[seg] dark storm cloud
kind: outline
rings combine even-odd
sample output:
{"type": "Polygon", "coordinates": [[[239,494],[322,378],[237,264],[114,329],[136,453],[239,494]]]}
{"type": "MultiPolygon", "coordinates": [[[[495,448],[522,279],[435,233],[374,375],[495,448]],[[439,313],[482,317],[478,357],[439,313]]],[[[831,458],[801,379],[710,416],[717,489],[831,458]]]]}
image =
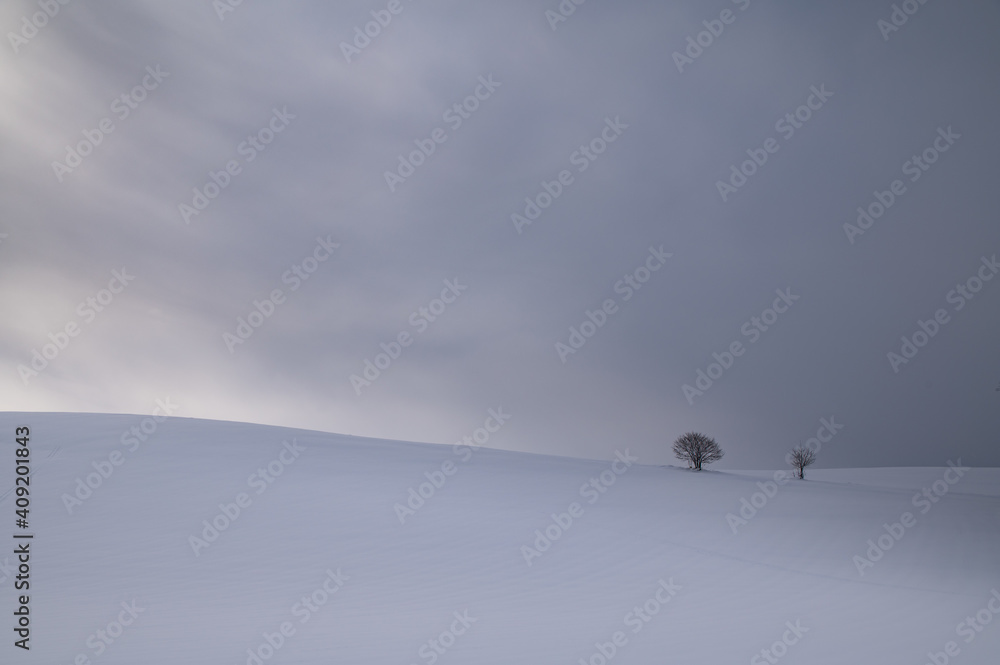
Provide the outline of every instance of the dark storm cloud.
{"type": "MultiPolygon", "coordinates": [[[[0,301],[7,316],[0,344],[7,375],[0,383],[6,409],[149,412],[155,398],[170,395],[183,415],[253,421],[414,440],[451,442],[480,424],[488,408],[503,405],[513,420],[489,445],[556,454],[605,457],[628,445],[648,463],[669,463],[666,443],[692,428],[715,435],[730,453],[722,466],[773,467],[831,416],[844,426],[819,457],[822,465],[941,465],[951,456],[976,465],[996,465],[998,285],[991,281],[960,309],[946,297],[1000,249],[993,184],[997,175],[997,7],[986,2],[926,3],[885,40],[877,22],[891,19],[892,3],[821,6],[760,2],[583,4],[553,31],[545,13],[560,3],[403,2],[389,24],[363,48],[343,49],[389,3],[244,3],[219,17],[212,2],[67,4],[15,52],[8,36],[0,78],[4,218],[0,224],[0,301]],[[949,322],[896,373],[887,358],[942,307],[949,322]],[[74,322],[81,332],[26,385],[17,371],[58,332],[74,322]],[[115,128],[60,182],[51,165],[109,117],[115,128]],[[861,235],[843,229],[898,178],[907,190],[861,235]],[[681,390],[737,341],[744,350],[704,394],[687,399],[681,390]],[[615,304],[597,333],[563,363],[556,349],[610,298],[615,304]],[[78,310],[124,266],[136,278],[89,322],[78,310]],[[901,169],[949,130],[959,136],[915,182],[901,169]],[[776,301],[778,289],[799,299],[757,338],[742,331],[776,301]],[[762,150],[767,161],[724,201],[717,184],[762,150]],[[635,292],[626,280],[660,247],[672,256],[635,292]],[[530,225],[511,222],[531,198],[562,190],[530,225]],[[397,356],[370,386],[349,380],[385,351],[397,356]],[[274,309],[243,343],[225,342],[254,311],[274,309]],[[168,72],[138,101],[113,103],[148,78],[148,67],[168,72]],[[603,134],[615,138],[592,162],[579,149],[603,134]],[[398,160],[432,143],[435,150],[410,172],[398,160]],[[219,195],[200,203],[193,192],[219,183],[219,195]],[[775,123],[811,102],[799,120],[775,123]],[[277,305],[263,303],[276,288],[283,291],[277,305]],[[319,239],[340,247],[316,254],[319,239]]],[[[37,5],[17,1],[0,12],[5,31],[18,32],[37,5]]]]}

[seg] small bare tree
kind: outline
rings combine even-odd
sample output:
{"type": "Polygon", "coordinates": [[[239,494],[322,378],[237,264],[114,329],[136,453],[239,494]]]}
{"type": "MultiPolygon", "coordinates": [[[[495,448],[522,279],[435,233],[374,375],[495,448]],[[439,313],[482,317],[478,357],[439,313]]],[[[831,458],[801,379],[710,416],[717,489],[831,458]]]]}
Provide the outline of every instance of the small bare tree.
{"type": "Polygon", "coordinates": [[[696,432],[689,432],[679,437],[673,444],[673,452],[678,459],[689,461],[689,466],[698,471],[702,470],[702,465],[718,461],[724,456],[724,452],[712,438],[696,432]]]}
{"type": "Polygon", "coordinates": [[[788,455],[788,463],[797,470],[799,479],[804,479],[804,469],[813,464],[816,460],[815,452],[811,449],[800,446],[796,446],[788,455]]]}

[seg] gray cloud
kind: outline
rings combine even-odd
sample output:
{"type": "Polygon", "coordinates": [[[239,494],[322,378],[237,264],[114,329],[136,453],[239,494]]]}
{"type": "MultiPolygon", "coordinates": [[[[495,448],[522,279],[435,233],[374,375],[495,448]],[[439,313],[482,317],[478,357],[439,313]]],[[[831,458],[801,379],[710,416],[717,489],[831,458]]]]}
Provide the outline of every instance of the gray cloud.
{"type": "MultiPolygon", "coordinates": [[[[349,65],[340,48],[384,3],[241,5],[220,20],[207,2],[67,4],[15,54],[7,38],[0,65],[3,218],[0,222],[0,300],[4,313],[0,391],[8,410],[150,411],[155,398],[170,395],[188,416],[252,421],[410,440],[451,442],[479,424],[488,408],[502,404],[514,418],[492,445],[535,452],[605,458],[627,444],[649,463],[671,463],[667,443],[691,428],[716,436],[729,453],[721,467],[774,467],[830,415],[846,426],[819,457],[823,466],[938,465],[957,455],[973,465],[1000,465],[996,443],[1000,372],[996,342],[1000,286],[990,283],[958,312],[946,295],[1000,249],[993,184],[997,175],[997,6],[985,2],[928,3],[885,41],[875,22],[890,17],[891,4],[792,5],[752,3],[586,3],[552,32],[544,13],[558,3],[409,3],[349,65]],[[952,319],[896,374],[886,357],[941,307],[952,319]],[[610,297],[619,308],[579,351],[561,362],[555,346],[610,297]],[[689,404],[681,389],[736,340],[747,349],[709,390],[689,404]],[[116,128],[60,183],[51,166],[107,116],[116,128]],[[898,178],[906,192],[852,245],[843,228],[898,178]],[[735,20],[680,74],[672,55],[728,7],[735,20]],[[414,341],[358,397],[349,380],[403,331],[414,341]],[[383,175],[440,127],[448,137],[392,194],[383,175]],[[723,202],[715,185],[772,137],[781,148],[723,202]],[[287,298],[233,354],[222,339],[279,287],[287,298]],[[566,169],[573,183],[519,235],[510,219],[566,169]],[[81,331],[26,387],[17,370],[70,322],[81,331]],[[177,210],[232,160],[242,169],[189,224],[177,210]],[[76,310],[124,266],[137,278],[88,324],[76,310]],[[628,302],[615,286],[661,244],[673,256],[628,302]],[[949,126],[962,137],[913,183],[901,168],[949,126]],[[740,331],[787,287],[801,299],[756,341],[740,331]],[[409,318],[440,295],[446,279],[457,279],[469,288],[421,333],[409,318]],[[583,173],[571,156],[601,133],[609,117],[629,126],[583,173]],[[341,245],[297,290],[282,276],[312,253],[319,236],[341,245]],[[774,123],[806,102],[814,85],[834,94],[787,139],[774,123]],[[296,117],[250,162],[239,146],[285,108],[296,117]],[[170,74],[124,117],[111,105],[158,65],[170,74]],[[444,115],[490,75],[501,85],[455,128],[444,115]]],[[[38,6],[14,1],[0,11],[6,33],[38,6]]]]}

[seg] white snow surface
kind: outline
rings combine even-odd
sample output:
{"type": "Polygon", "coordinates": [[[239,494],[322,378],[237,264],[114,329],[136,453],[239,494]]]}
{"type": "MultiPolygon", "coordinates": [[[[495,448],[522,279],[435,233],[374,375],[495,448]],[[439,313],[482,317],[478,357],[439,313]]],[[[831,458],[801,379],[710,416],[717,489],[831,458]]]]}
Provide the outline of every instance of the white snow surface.
{"type": "MultiPolygon", "coordinates": [[[[997,665],[1000,656],[1000,532],[1000,469],[974,469],[959,474],[938,468],[808,470],[806,480],[769,487],[774,471],[725,472],[617,463],[563,458],[491,450],[378,440],[267,426],[170,417],[133,451],[121,439],[144,416],[4,412],[0,417],[0,565],[1,663],[67,664],[257,664],[248,649],[270,664],[487,665],[669,664],[718,665],[736,663],[925,665],[951,641],[958,650],[948,661],[962,665],[997,665]],[[32,467],[30,529],[14,526],[14,431],[29,425],[32,467]],[[916,522],[862,575],[855,561],[907,511],[916,522]],[[546,551],[527,564],[523,551],[575,501],[579,515],[546,551]],[[242,491],[251,501],[197,556],[191,543],[242,491]],[[30,591],[14,591],[14,533],[31,533],[30,591]],[[15,599],[30,594],[31,651],[13,647],[15,599]],[[79,506],[65,502],[116,450],[119,464],[79,506]],[[402,524],[396,510],[428,477],[446,481],[402,524]],[[726,515],[739,515],[742,500],[765,499],[758,482],[775,494],[734,534],[726,515]],[[251,477],[290,448],[301,448],[261,492],[251,477]],[[918,505],[913,498],[937,481],[946,494],[918,505]],[[580,488],[603,473],[615,483],[583,496],[580,488]],[[312,595],[314,608],[303,623],[302,597],[312,595]],[[133,621],[121,603],[141,609],[133,621]],[[656,609],[638,620],[634,607],[656,609]],[[787,636],[792,643],[761,654],[787,636]],[[989,624],[964,624],[977,614],[989,624]],[[270,652],[264,634],[281,646],[270,652]]],[[[609,451],[627,452],[629,441],[609,442],[609,451]]]]}

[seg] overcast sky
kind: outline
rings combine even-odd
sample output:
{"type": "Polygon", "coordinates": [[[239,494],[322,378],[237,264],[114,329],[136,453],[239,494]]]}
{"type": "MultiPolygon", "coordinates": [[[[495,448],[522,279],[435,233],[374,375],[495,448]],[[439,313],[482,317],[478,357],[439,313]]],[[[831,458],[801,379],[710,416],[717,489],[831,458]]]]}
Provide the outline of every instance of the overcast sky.
{"type": "Polygon", "coordinates": [[[451,443],[483,426],[492,408],[511,416],[487,446],[602,459],[628,447],[647,464],[675,463],[668,444],[688,430],[714,435],[728,455],[716,468],[782,468],[786,451],[833,420],[817,466],[941,465],[960,457],[965,464],[1000,467],[1000,302],[998,209],[1000,6],[984,0],[907,3],[895,13],[891,2],[802,3],[759,0],[572,2],[543,1],[249,2],[107,0],[58,4],[11,1],[0,6],[0,133],[0,312],[0,395],[3,410],[150,413],[168,397],[179,416],[248,421],[386,438],[451,443]]]}

